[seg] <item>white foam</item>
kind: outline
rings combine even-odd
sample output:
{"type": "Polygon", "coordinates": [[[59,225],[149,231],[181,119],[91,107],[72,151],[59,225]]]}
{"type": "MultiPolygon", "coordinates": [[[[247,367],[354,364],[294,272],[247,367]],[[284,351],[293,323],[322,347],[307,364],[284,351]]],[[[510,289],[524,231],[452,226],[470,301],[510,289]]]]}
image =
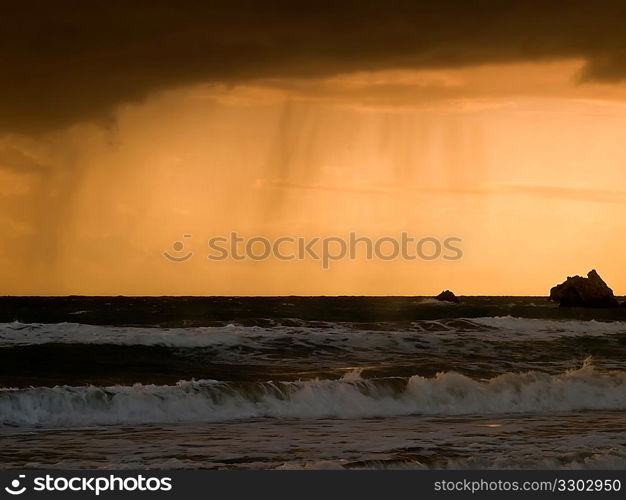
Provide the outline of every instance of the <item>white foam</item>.
{"type": "Polygon", "coordinates": [[[108,344],[125,345],[156,345],[174,347],[208,347],[216,345],[228,346],[239,343],[243,335],[253,336],[260,328],[255,327],[245,328],[228,325],[221,327],[175,328],[121,327],[88,325],[75,323],[37,324],[25,324],[17,322],[0,324],[0,345],[30,345],[52,343],[108,344]]]}
{"type": "Polygon", "coordinates": [[[593,336],[600,336],[626,333],[626,322],[620,321],[601,321],[591,320],[587,321],[575,320],[551,320],[523,318],[508,316],[486,317],[470,319],[473,323],[495,329],[501,334],[509,335],[516,335],[524,338],[545,339],[564,337],[593,336]]]}
{"type": "Polygon", "coordinates": [[[329,345],[342,349],[375,350],[390,352],[415,352],[415,341],[432,344],[441,340],[510,340],[521,341],[550,340],[563,337],[598,336],[621,334],[626,333],[626,322],[576,321],[572,320],[562,321],[505,317],[488,317],[484,318],[447,320],[423,320],[413,322],[410,326],[395,330],[360,329],[350,325],[339,323],[327,324],[323,327],[301,326],[277,326],[270,328],[233,325],[214,327],[172,328],[99,326],[74,323],[42,324],[0,323],[0,346],[27,345],[51,343],[68,343],[158,346],[191,348],[202,347],[219,349],[243,346],[253,350],[261,350],[275,347],[275,341],[285,341],[294,346],[317,346],[323,349],[329,345]]]}
{"type": "Polygon", "coordinates": [[[404,385],[398,379],[362,380],[353,373],[340,380],[326,380],[238,385],[208,380],[182,381],[174,386],[143,385],[98,387],[78,387],[58,386],[53,388],[9,389],[0,390],[0,424],[23,426],[80,426],[124,424],[220,421],[261,418],[313,419],[328,418],[362,418],[422,414],[436,415],[531,413],[544,413],[585,410],[626,410],[626,371],[597,372],[589,364],[580,369],[557,375],[534,372],[505,374],[486,381],[477,381],[454,372],[442,373],[433,378],[413,376],[404,385]]]}

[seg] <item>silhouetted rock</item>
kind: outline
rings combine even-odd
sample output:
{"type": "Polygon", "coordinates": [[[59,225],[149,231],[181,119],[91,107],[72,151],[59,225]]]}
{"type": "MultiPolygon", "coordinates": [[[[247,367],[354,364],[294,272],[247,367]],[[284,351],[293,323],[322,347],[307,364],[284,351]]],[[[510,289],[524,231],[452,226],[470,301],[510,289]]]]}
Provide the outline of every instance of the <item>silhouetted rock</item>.
{"type": "Polygon", "coordinates": [[[436,300],[450,302],[455,303],[459,303],[460,301],[451,290],[445,290],[435,297],[436,300]]]}
{"type": "Polygon", "coordinates": [[[586,278],[579,276],[567,277],[566,281],[552,288],[550,292],[550,300],[557,302],[562,306],[603,307],[618,307],[619,304],[612,291],[595,270],[591,270],[588,274],[586,278]]]}

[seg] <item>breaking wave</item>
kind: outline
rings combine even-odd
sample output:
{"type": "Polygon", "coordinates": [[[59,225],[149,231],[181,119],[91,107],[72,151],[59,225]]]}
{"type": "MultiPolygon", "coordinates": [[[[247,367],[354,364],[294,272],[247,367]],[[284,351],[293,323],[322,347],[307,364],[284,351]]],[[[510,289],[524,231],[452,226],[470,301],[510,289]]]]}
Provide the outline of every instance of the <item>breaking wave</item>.
{"type": "Polygon", "coordinates": [[[551,375],[539,372],[509,373],[484,381],[475,380],[454,372],[441,373],[431,379],[418,376],[407,378],[362,379],[357,372],[352,372],[340,379],[285,382],[228,383],[209,380],[181,381],[174,386],[144,385],[99,387],[93,386],[76,387],[64,386],[0,390],[0,424],[17,426],[61,426],[66,427],[103,425],[219,421],[262,418],[304,419],[339,418],[368,418],[417,414],[440,415],[530,413],[544,413],[589,410],[626,410],[626,371],[599,372],[587,363],[582,368],[557,375],[551,375]]]}
{"type": "Polygon", "coordinates": [[[626,321],[605,321],[552,320],[530,319],[504,316],[478,318],[453,318],[434,320],[416,320],[402,325],[383,323],[336,323],[293,321],[289,325],[261,326],[245,326],[227,323],[223,326],[172,328],[104,326],[75,323],[44,324],[40,323],[0,323],[0,347],[54,343],[131,345],[158,346],[177,348],[227,348],[244,346],[254,349],[263,349],[285,341],[295,344],[324,346],[330,343],[342,348],[364,349],[375,348],[414,350],[414,341],[429,342],[448,339],[469,338],[478,340],[519,341],[549,340],[565,337],[597,336],[626,334],[626,321]]]}

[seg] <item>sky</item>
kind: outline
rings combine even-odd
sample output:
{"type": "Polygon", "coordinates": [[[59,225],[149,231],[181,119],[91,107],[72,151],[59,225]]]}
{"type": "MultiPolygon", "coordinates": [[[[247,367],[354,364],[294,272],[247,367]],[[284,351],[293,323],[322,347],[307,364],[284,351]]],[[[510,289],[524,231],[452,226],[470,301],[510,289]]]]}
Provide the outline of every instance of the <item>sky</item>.
{"type": "Polygon", "coordinates": [[[567,276],[597,269],[617,294],[626,294],[626,271],[622,263],[626,231],[626,34],[626,7],[617,2],[307,2],[155,2],[141,6],[124,2],[61,2],[25,2],[7,8],[0,29],[0,295],[199,295],[431,295],[447,288],[464,295],[544,295],[567,276]],[[351,231],[375,239],[408,233],[415,237],[460,238],[460,260],[344,259],[325,269],[316,260],[210,261],[207,240],[234,232],[249,237],[346,237],[351,231]],[[194,254],[186,262],[173,263],[162,254],[194,254]]]}

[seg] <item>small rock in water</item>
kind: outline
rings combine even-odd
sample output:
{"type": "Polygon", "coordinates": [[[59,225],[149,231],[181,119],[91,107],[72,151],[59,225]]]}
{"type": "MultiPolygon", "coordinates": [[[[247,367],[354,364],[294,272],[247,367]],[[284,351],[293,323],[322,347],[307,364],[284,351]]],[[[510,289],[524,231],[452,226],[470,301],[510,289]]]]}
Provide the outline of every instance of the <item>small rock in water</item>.
{"type": "Polygon", "coordinates": [[[449,290],[445,290],[435,297],[436,300],[450,302],[454,303],[458,303],[460,302],[459,298],[455,296],[453,292],[449,290]]]}
{"type": "Polygon", "coordinates": [[[554,287],[550,290],[550,300],[557,302],[562,306],[601,307],[618,307],[619,303],[611,290],[595,270],[591,270],[588,274],[586,278],[579,276],[567,277],[566,281],[554,287]]]}

